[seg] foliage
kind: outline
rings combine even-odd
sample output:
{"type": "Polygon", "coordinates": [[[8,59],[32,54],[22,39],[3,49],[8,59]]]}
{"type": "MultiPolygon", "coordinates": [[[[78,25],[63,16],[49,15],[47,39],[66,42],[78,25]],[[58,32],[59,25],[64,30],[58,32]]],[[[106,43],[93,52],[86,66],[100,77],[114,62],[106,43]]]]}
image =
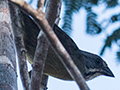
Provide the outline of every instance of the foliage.
{"type": "MultiPolygon", "coordinates": [[[[102,33],[103,30],[105,30],[103,26],[102,28],[102,26],[97,20],[97,14],[91,9],[95,6],[97,6],[104,3],[106,5],[106,9],[115,7],[119,5],[119,0],[63,0],[63,1],[65,5],[65,13],[63,18],[64,22],[63,27],[62,27],[65,32],[69,35],[71,34],[72,30],[72,24],[73,18],[73,14],[78,12],[82,6],[83,7],[84,7],[87,13],[86,20],[87,23],[86,24],[87,28],[86,29],[87,34],[94,35],[96,35],[102,33]]],[[[104,44],[102,49],[100,55],[103,55],[104,52],[106,47],[109,47],[109,49],[114,41],[120,48],[120,44],[119,46],[118,42],[120,38],[120,28],[119,28],[115,30],[112,31],[114,31],[111,35],[106,37],[105,44],[104,44]]],[[[110,23],[120,22],[120,14],[116,14],[118,15],[114,15],[110,18],[109,22],[110,20],[109,24],[110,23]]],[[[119,49],[117,53],[118,59],[120,59],[120,51],[119,49]]],[[[31,3],[34,0],[30,0],[31,3]]]]}
{"type": "MultiPolygon", "coordinates": [[[[112,43],[115,42],[120,48],[120,26],[118,29],[114,30],[112,34],[109,36],[107,36],[105,43],[101,51],[100,55],[103,55],[104,52],[106,47],[107,47],[111,48],[112,43]]],[[[116,15],[114,15],[112,16],[110,20],[111,20],[112,23],[119,22],[120,22],[120,13],[116,15]]],[[[120,59],[120,50],[118,50],[116,54],[117,54],[117,57],[119,61],[120,59]]]]}
{"type": "Polygon", "coordinates": [[[93,35],[101,32],[102,29],[101,28],[100,24],[98,24],[98,22],[96,20],[97,15],[91,11],[91,7],[89,11],[88,9],[87,18],[87,27],[86,32],[93,35]]]}
{"type": "MultiPolygon", "coordinates": [[[[71,25],[72,23],[72,17],[73,13],[75,13],[79,11],[81,7],[84,7],[87,13],[86,26],[87,26],[86,31],[88,34],[93,35],[99,34],[104,30],[104,26],[103,28],[100,23],[97,22],[97,15],[94,11],[93,13],[92,7],[96,6],[100,4],[104,4],[102,3],[106,4],[106,9],[115,7],[115,6],[119,5],[118,0],[74,0],[76,1],[72,0],[64,0],[65,6],[66,11],[65,9],[64,21],[63,28],[70,36],[72,29],[71,25]]],[[[103,55],[104,51],[106,47],[111,47],[111,46],[113,42],[117,43],[118,46],[120,46],[120,42],[118,45],[118,41],[120,40],[120,28],[116,29],[118,30],[114,30],[114,31],[111,35],[106,38],[105,44],[102,49],[100,54],[103,55]]],[[[113,23],[118,22],[120,21],[120,14],[116,14],[118,15],[114,15],[110,18],[109,22],[110,21],[109,23],[113,23]]],[[[117,53],[117,56],[119,60],[120,58],[120,49],[117,53]]]]}
{"type": "Polygon", "coordinates": [[[116,42],[119,46],[120,42],[119,41],[120,39],[120,28],[116,30],[109,36],[108,36],[105,42],[105,44],[102,49],[100,55],[103,55],[104,52],[106,47],[111,47],[112,43],[112,42],[116,42]]]}
{"type": "Polygon", "coordinates": [[[64,0],[65,6],[65,12],[63,20],[64,20],[63,29],[66,33],[70,35],[72,30],[72,26],[71,28],[72,24],[71,26],[72,22],[72,17],[73,13],[78,12],[81,6],[81,2],[83,1],[80,0],[64,0]]]}
{"type": "Polygon", "coordinates": [[[107,7],[116,7],[114,6],[118,5],[118,0],[104,0],[104,1],[107,5],[107,7]]]}

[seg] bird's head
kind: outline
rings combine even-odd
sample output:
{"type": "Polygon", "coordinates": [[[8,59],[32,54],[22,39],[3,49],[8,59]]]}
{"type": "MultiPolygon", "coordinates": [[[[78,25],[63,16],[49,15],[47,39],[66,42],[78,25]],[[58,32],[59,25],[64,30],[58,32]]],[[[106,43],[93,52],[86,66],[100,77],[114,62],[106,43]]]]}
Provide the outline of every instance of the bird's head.
{"type": "Polygon", "coordinates": [[[100,75],[106,75],[104,76],[114,77],[114,76],[112,72],[109,68],[105,61],[99,56],[88,52],[82,51],[80,52],[82,53],[84,60],[84,64],[85,70],[83,74],[84,77],[86,81],[89,80],[90,80],[100,75]]]}

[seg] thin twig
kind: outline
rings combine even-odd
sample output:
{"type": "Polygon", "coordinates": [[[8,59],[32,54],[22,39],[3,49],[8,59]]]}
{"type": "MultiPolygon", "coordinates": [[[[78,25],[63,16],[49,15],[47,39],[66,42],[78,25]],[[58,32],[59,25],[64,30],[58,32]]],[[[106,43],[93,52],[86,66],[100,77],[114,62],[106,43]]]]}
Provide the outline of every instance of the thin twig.
{"type": "Polygon", "coordinates": [[[38,0],[38,2],[37,7],[38,5],[38,11],[44,10],[43,9],[45,0],[38,0]]]}
{"type": "MultiPolygon", "coordinates": [[[[38,26],[41,27],[47,37],[47,38],[49,41],[51,45],[55,51],[58,55],[61,61],[69,73],[73,79],[74,80],[76,81],[78,85],[81,90],[89,90],[89,89],[86,83],[85,82],[85,81],[82,75],[77,67],[74,63],[70,56],[69,55],[66,51],[63,46],[58,39],[54,33],[52,29],[45,18],[45,16],[42,11],[40,15],[37,10],[33,9],[30,5],[23,1],[22,3],[18,3],[18,1],[19,0],[17,0],[17,4],[19,4],[21,7],[23,9],[34,18],[35,21],[38,26]]],[[[15,0],[10,0],[13,1],[15,2],[15,0]]]]}

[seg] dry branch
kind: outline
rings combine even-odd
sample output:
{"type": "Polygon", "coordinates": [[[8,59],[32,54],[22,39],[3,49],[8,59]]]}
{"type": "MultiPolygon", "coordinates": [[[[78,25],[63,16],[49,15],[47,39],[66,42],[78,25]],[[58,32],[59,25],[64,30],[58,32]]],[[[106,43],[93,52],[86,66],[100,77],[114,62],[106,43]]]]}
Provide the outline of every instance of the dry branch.
{"type": "Polygon", "coordinates": [[[13,1],[21,6],[21,8],[25,10],[26,12],[32,16],[39,27],[41,27],[47,37],[47,38],[49,41],[51,45],[55,51],[58,55],[61,61],[67,70],[70,74],[72,78],[76,81],[81,90],[89,90],[89,89],[86,83],[85,82],[84,77],[83,79],[82,75],[78,69],[69,55],[66,51],[63,46],[58,39],[54,33],[52,29],[45,18],[45,16],[43,12],[42,12],[39,14],[37,10],[34,9],[28,4],[22,0],[10,0],[13,1]]]}
{"type": "MultiPolygon", "coordinates": [[[[34,59],[33,66],[32,75],[31,80],[32,78],[31,83],[31,90],[39,90],[40,86],[41,87],[41,89],[42,89],[46,88],[47,87],[42,85],[42,86],[39,85],[41,84],[41,79],[45,79],[43,78],[42,77],[43,69],[45,64],[46,56],[47,58],[47,53],[49,46],[49,44],[47,40],[46,41],[46,36],[44,34],[42,30],[41,29],[38,39],[38,41],[35,54],[34,59]]],[[[58,9],[61,9],[61,3],[60,1],[62,0],[48,0],[47,2],[45,14],[46,18],[48,21],[50,25],[50,26],[54,26],[53,25],[55,21],[58,16],[59,14],[60,16],[60,10],[58,9]],[[51,9],[54,7],[56,9],[51,9]],[[51,17],[54,16],[55,16],[55,18],[51,17]]],[[[38,12],[42,11],[44,3],[43,3],[44,1],[43,0],[39,0],[38,7],[38,12]]],[[[42,80],[42,84],[46,85],[47,81],[46,83],[46,80],[42,80]]],[[[46,77],[45,75],[44,77],[46,77]]]]}
{"type": "Polygon", "coordinates": [[[11,24],[10,14],[9,9],[8,0],[0,0],[0,90],[18,90],[17,85],[17,80],[16,65],[16,55],[15,48],[14,37],[11,24]]]}
{"type": "MultiPolygon", "coordinates": [[[[30,90],[43,90],[47,87],[42,85],[41,86],[42,79],[42,75],[45,63],[45,62],[47,55],[48,48],[49,46],[44,34],[42,31],[42,29],[39,34],[40,34],[37,40],[37,44],[35,53],[33,63],[33,67],[31,77],[31,83],[30,90]]],[[[38,12],[41,12],[43,9],[44,4],[44,0],[38,0],[38,12]]],[[[48,82],[44,82],[42,83],[46,83],[48,82]]]]}
{"type": "Polygon", "coordinates": [[[22,31],[23,27],[22,22],[23,22],[22,19],[21,15],[22,16],[20,11],[18,7],[19,6],[17,6],[14,4],[10,2],[9,6],[10,8],[11,17],[12,21],[12,25],[14,33],[15,41],[17,52],[18,60],[19,64],[20,72],[21,77],[24,89],[25,90],[29,90],[29,85],[30,81],[29,77],[27,64],[26,59],[26,51],[24,45],[22,31]]]}
{"type": "Polygon", "coordinates": [[[38,11],[44,10],[43,9],[45,0],[38,0],[38,2],[37,7],[38,5],[38,11]]]}

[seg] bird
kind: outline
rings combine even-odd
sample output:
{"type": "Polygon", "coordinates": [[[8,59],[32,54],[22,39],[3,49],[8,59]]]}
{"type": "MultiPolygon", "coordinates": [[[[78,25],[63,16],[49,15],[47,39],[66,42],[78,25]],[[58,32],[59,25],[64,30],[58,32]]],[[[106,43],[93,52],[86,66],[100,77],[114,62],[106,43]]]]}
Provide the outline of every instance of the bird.
{"type": "MultiPolygon", "coordinates": [[[[53,26],[53,30],[56,35],[64,47],[71,57],[73,61],[80,71],[82,75],[86,81],[90,80],[98,76],[103,75],[111,77],[114,77],[114,75],[110,69],[105,61],[98,55],[94,54],[90,52],[88,52],[78,48],[78,47],[72,39],[60,28],[55,24],[53,26]]],[[[32,65],[34,56],[37,43],[37,37],[40,31],[40,29],[38,27],[31,18],[23,13],[24,28],[23,32],[23,36],[25,47],[27,51],[27,58],[28,60],[32,65]]],[[[43,74],[48,76],[52,76],[59,79],[73,81],[72,77],[69,74],[64,66],[61,62],[58,56],[54,51],[50,45],[48,52],[44,68],[43,73],[43,74]]]]}

